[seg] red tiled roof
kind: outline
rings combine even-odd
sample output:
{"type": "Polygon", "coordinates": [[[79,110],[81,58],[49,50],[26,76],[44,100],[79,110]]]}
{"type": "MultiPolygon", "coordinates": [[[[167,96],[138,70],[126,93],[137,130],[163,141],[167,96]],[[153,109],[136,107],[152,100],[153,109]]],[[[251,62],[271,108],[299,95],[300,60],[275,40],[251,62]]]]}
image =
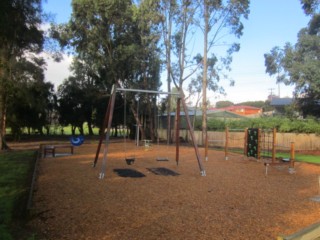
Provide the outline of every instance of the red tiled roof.
{"type": "Polygon", "coordinates": [[[246,109],[259,110],[262,108],[252,107],[254,106],[238,105],[235,105],[231,106],[223,108],[212,108],[208,110],[217,110],[232,111],[242,109],[246,109]]]}

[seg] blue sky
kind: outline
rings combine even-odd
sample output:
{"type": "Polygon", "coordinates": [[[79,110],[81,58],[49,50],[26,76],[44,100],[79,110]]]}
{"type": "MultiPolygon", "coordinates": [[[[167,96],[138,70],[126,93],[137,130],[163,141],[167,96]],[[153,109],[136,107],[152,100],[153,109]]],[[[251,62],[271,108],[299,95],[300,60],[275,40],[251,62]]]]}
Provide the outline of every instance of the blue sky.
{"type": "MultiPolygon", "coordinates": [[[[306,27],[309,20],[303,13],[299,0],[251,0],[249,20],[243,20],[244,26],[244,34],[239,40],[241,48],[239,52],[233,55],[232,71],[228,75],[235,80],[235,86],[229,88],[229,82],[222,79],[221,83],[225,90],[228,96],[218,96],[217,94],[209,92],[208,96],[211,103],[215,103],[216,101],[227,100],[237,103],[247,101],[251,101],[266,100],[271,91],[278,96],[279,91],[279,87],[276,83],[275,77],[270,77],[265,73],[264,58],[264,53],[268,53],[274,46],[278,46],[282,47],[287,42],[295,44],[297,40],[297,34],[301,28],[306,27]]],[[[45,11],[55,14],[55,20],[59,23],[68,21],[71,13],[71,0],[47,0],[43,5],[45,11]]],[[[57,85],[61,83],[63,79],[69,75],[68,70],[68,65],[71,61],[71,57],[67,57],[60,63],[54,63],[50,60],[48,63],[46,78],[57,85]]],[[[280,97],[292,96],[293,87],[287,86],[280,84],[280,97]]]]}

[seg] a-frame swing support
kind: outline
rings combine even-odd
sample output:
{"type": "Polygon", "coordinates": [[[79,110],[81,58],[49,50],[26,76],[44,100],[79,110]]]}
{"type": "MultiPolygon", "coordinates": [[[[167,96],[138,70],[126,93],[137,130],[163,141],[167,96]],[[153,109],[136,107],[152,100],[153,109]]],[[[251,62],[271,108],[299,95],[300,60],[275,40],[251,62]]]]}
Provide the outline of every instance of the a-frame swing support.
{"type": "Polygon", "coordinates": [[[201,176],[207,176],[201,160],[199,150],[195,140],[194,130],[193,130],[185,101],[183,92],[177,93],[166,92],[147,90],[137,89],[133,89],[117,88],[113,85],[111,93],[111,97],[108,104],[105,117],[101,131],[101,133],[93,165],[94,168],[96,165],[98,160],[102,142],[105,136],[105,145],[103,155],[103,159],[101,171],[99,177],[101,179],[103,179],[105,175],[107,160],[111,126],[113,114],[116,95],[117,92],[128,92],[147,93],[158,94],[173,95],[177,97],[177,104],[178,108],[176,116],[177,125],[176,130],[176,162],[179,163],[179,156],[180,134],[179,135],[180,127],[180,106],[181,102],[184,111],[186,120],[193,145],[198,163],[199,168],[201,176]]]}

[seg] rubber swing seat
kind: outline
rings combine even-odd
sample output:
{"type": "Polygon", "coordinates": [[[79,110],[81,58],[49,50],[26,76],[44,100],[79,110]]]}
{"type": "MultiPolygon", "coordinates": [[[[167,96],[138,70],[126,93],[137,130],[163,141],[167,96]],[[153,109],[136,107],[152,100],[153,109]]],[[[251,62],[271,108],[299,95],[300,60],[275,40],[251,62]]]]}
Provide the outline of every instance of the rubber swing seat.
{"type": "Polygon", "coordinates": [[[136,158],[127,158],[125,159],[127,164],[130,165],[132,165],[134,163],[135,159],[136,158]]]}
{"type": "Polygon", "coordinates": [[[84,141],[84,138],[81,134],[80,136],[72,136],[70,139],[71,144],[74,146],[78,146],[82,145],[84,141]]]}

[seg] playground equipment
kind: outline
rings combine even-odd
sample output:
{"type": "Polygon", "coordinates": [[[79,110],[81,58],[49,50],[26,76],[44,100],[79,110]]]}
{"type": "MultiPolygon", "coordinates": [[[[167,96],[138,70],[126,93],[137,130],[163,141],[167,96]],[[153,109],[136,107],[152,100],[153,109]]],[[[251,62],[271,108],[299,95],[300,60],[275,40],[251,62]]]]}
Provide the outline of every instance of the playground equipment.
{"type": "MultiPolygon", "coordinates": [[[[245,129],[231,129],[227,127],[226,127],[224,132],[219,132],[218,136],[216,133],[213,135],[216,139],[209,139],[208,141],[208,145],[217,147],[225,149],[224,150],[225,160],[228,160],[231,153],[230,149],[236,149],[238,150],[247,148],[246,147],[245,141],[246,143],[246,134],[245,129]]],[[[242,152],[246,155],[245,150],[242,152]]],[[[210,133],[209,136],[210,138],[210,133]]]]}
{"type": "Polygon", "coordinates": [[[84,141],[84,138],[81,134],[80,136],[72,136],[70,139],[71,144],[74,146],[78,146],[82,145],[84,141]]]}
{"type": "Polygon", "coordinates": [[[48,155],[52,155],[52,157],[56,157],[56,150],[59,149],[69,149],[70,151],[71,156],[74,152],[74,147],[73,145],[59,144],[57,145],[45,145],[44,148],[44,157],[46,157],[48,155]]]}
{"type": "Polygon", "coordinates": [[[110,131],[111,125],[114,109],[116,94],[118,92],[133,92],[142,93],[161,94],[172,95],[177,97],[177,111],[176,118],[177,123],[176,134],[176,161],[178,164],[179,158],[179,146],[180,140],[179,136],[180,124],[180,105],[182,104],[191,138],[192,138],[193,145],[197,159],[201,175],[202,176],[206,175],[204,167],[203,167],[198,148],[195,142],[195,138],[193,128],[189,116],[187,107],[184,99],[184,95],[182,91],[179,93],[163,92],[147,90],[137,89],[132,89],[118,88],[114,85],[112,88],[111,95],[106,112],[105,117],[103,124],[100,138],[96,153],[96,155],[93,163],[93,167],[95,167],[97,163],[101,147],[102,142],[105,134],[105,146],[104,149],[102,166],[99,178],[103,179],[105,175],[107,158],[109,141],[110,139],[110,131]],[[106,134],[105,129],[107,129],[106,134]]]}
{"type": "MultiPolygon", "coordinates": [[[[135,162],[136,158],[135,155],[135,151],[130,155],[131,156],[127,155],[127,135],[128,135],[126,119],[127,120],[126,114],[127,110],[127,104],[126,106],[127,101],[126,98],[126,94],[124,94],[124,124],[125,130],[123,135],[124,139],[124,148],[125,160],[127,164],[127,165],[131,165],[135,162]]],[[[136,146],[138,146],[138,137],[137,139],[136,146]]]]}
{"type": "Polygon", "coordinates": [[[271,158],[271,164],[274,164],[276,161],[276,151],[278,147],[284,148],[290,150],[290,159],[286,159],[282,160],[290,162],[290,167],[293,168],[294,166],[295,153],[294,150],[294,142],[291,142],[290,146],[276,145],[276,136],[277,132],[275,128],[271,130],[266,130],[255,128],[250,128],[246,130],[246,140],[247,138],[246,145],[247,143],[246,151],[246,155],[249,156],[254,157],[258,159],[265,158],[271,158]]]}
{"type": "Polygon", "coordinates": [[[265,158],[271,158],[271,164],[276,164],[276,152],[277,148],[286,149],[290,151],[290,159],[282,159],[282,161],[290,163],[289,170],[291,172],[293,172],[294,166],[295,153],[294,142],[290,142],[290,146],[276,145],[276,136],[277,132],[276,129],[271,129],[265,130],[257,128],[248,128],[244,130],[240,129],[230,129],[226,126],[224,136],[220,135],[220,139],[216,139],[208,140],[209,143],[220,143],[220,147],[224,147],[225,156],[225,160],[228,160],[228,156],[230,152],[230,142],[235,140],[233,136],[231,137],[232,131],[243,131],[243,137],[237,137],[237,140],[243,141],[242,145],[244,149],[244,155],[249,157],[253,157],[258,159],[265,158]]]}

